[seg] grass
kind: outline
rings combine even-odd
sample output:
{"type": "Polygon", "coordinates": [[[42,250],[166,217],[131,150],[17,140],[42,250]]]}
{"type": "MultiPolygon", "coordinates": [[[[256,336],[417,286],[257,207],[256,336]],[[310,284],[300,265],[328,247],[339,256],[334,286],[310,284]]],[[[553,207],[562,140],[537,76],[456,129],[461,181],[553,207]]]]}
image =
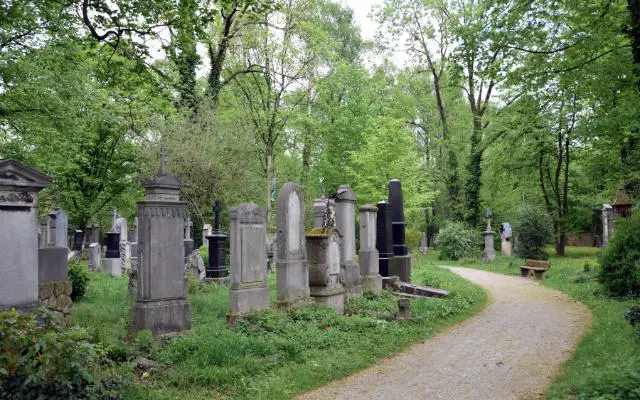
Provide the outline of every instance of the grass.
{"type": "MultiPolygon", "coordinates": [[[[638,397],[623,397],[614,394],[609,397],[598,394],[614,390],[607,387],[629,384],[636,384],[640,381],[636,374],[640,371],[640,339],[636,335],[636,331],[624,320],[623,313],[633,305],[637,305],[639,301],[632,299],[616,299],[608,297],[597,280],[599,268],[596,258],[598,249],[586,247],[568,247],[565,257],[550,257],[551,268],[542,284],[560,290],[589,307],[593,314],[593,326],[578,346],[573,356],[565,365],[562,372],[548,389],[546,395],[547,399],[596,398],[640,398],[640,392],[638,397]],[[622,376],[626,374],[635,374],[634,381],[622,376]]],[[[476,260],[468,260],[455,264],[510,275],[519,275],[519,265],[523,264],[523,260],[516,257],[499,257],[493,262],[485,266],[476,260]]],[[[554,254],[553,249],[548,248],[549,254],[554,254]]]]}
{"type": "MultiPolygon", "coordinates": [[[[397,309],[396,298],[388,292],[351,301],[346,306],[347,316],[338,315],[333,310],[318,306],[286,313],[272,310],[251,314],[231,328],[226,325],[225,318],[228,311],[228,288],[200,284],[198,292],[190,296],[193,312],[192,330],[160,345],[145,346],[143,339],[127,339],[129,304],[126,293],[127,280],[92,273],[86,297],[74,307],[74,322],[90,330],[103,346],[110,364],[119,371],[123,384],[122,397],[130,399],[209,399],[224,398],[279,399],[288,398],[359,370],[426,338],[466,318],[483,308],[488,298],[482,290],[448,271],[437,267],[434,255],[418,258],[412,274],[413,282],[447,289],[452,293],[447,300],[420,299],[411,301],[411,312],[422,319],[411,321],[390,321],[380,317],[397,309]],[[134,358],[140,355],[155,361],[158,367],[144,373],[136,369],[134,358]]],[[[268,281],[275,298],[275,275],[271,274],[268,281]]]]}

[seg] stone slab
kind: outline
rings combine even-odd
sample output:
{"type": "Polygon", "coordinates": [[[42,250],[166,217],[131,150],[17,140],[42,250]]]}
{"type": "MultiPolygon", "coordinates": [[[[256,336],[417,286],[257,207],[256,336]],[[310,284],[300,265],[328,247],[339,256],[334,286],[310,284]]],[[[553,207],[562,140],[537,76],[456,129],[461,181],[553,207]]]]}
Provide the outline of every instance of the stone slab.
{"type": "Polygon", "coordinates": [[[406,282],[411,282],[411,255],[406,255],[404,256],[396,256],[390,259],[389,266],[389,276],[398,276],[401,281],[406,282]]]}
{"type": "Polygon", "coordinates": [[[48,248],[42,248],[38,250],[38,282],[41,283],[56,281],[65,281],[68,279],[67,258],[68,249],[59,247],[50,247],[48,248]]]}
{"type": "Polygon", "coordinates": [[[102,261],[103,268],[103,272],[115,276],[122,276],[122,262],[120,258],[104,258],[102,261]]]}
{"type": "Polygon", "coordinates": [[[172,299],[146,302],[138,300],[132,307],[132,317],[131,321],[130,332],[135,332],[145,329],[150,329],[154,335],[187,330],[191,328],[191,307],[187,299],[172,299]]]}
{"type": "Polygon", "coordinates": [[[236,315],[245,313],[254,310],[258,310],[267,309],[269,306],[269,288],[265,286],[261,287],[244,288],[232,289],[229,291],[230,295],[230,301],[231,315],[236,315]]]}
{"type": "Polygon", "coordinates": [[[363,276],[361,281],[361,285],[364,293],[372,293],[379,294],[382,290],[382,277],[378,274],[374,274],[376,275],[371,275],[363,276]]]}

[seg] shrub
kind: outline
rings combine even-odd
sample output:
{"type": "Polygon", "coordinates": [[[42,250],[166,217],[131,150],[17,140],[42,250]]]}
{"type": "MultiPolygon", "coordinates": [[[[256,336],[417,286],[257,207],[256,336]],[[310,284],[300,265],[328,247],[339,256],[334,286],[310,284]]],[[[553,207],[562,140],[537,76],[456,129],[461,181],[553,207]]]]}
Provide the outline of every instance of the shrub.
{"type": "Polygon", "coordinates": [[[553,235],[548,216],[544,213],[530,206],[526,206],[519,220],[515,234],[516,238],[515,249],[515,253],[522,258],[528,259],[547,260],[549,257],[545,250],[545,245],[552,240],[553,235]]]}
{"type": "Polygon", "coordinates": [[[409,249],[418,249],[420,245],[420,243],[422,236],[422,232],[418,230],[410,228],[406,228],[405,233],[406,243],[409,249]]]}
{"type": "Polygon", "coordinates": [[[85,295],[86,289],[89,279],[89,274],[88,270],[86,266],[82,264],[68,264],[68,277],[72,284],[72,292],[70,297],[74,302],[80,299],[85,295]]]}
{"type": "Polygon", "coordinates": [[[100,381],[93,376],[101,349],[89,343],[87,332],[78,326],[65,331],[58,326],[45,314],[22,314],[13,309],[0,313],[0,399],[60,399],[107,398],[108,396],[100,381]]]}
{"type": "Polygon", "coordinates": [[[466,228],[465,225],[459,222],[448,222],[440,231],[436,238],[436,244],[440,252],[440,259],[455,260],[473,255],[477,242],[478,235],[477,233],[466,228]]]}
{"type": "Polygon", "coordinates": [[[617,222],[616,230],[609,242],[609,246],[600,254],[599,261],[601,268],[599,276],[600,281],[609,293],[615,296],[640,295],[640,233],[640,216],[635,216],[628,219],[617,222]]]}

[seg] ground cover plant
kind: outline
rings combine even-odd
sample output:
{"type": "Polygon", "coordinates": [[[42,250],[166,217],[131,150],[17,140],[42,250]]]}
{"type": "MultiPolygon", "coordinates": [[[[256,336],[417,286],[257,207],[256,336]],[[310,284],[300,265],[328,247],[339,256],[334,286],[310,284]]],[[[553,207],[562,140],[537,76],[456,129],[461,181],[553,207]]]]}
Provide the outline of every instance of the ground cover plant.
{"type": "MultiPolygon", "coordinates": [[[[598,281],[599,268],[596,257],[599,249],[587,247],[566,247],[566,257],[550,257],[551,266],[543,285],[560,290],[589,307],[593,314],[592,326],[577,348],[573,356],[566,364],[562,372],[548,390],[545,397],[552,399],[633,399],[640,398],[637,388],[640,374],[640,341],[634,328],[625,321],[625,313],[639,302],[635,299],[629,298],[614,299],[608,296],[607,292],[598,281]]],[[[523,264],[524,259],[516,257],[499,257],[493,263],[484,265],[478,260],[466,260],[459,265],[505,274],[516,275],[520,273],[518,266],[523,264]]],[[[548,253],[553,254],[553,249],[547,248],[548,253]]]]}
{"type": "MultiPolygon", "coordinates": [[[[296,310],[288,314],[271,310],[253,314],[238,321],[234,327],[227,327],[225,320],[228,309],[228,288],[200,284],[196,293],[190,296],[193,309],[193,325],[191,331],[163,343],[151,343],[139,334],[136,338],[127,337],[129,303],[126,294],[127,280],[92,273],[86,296],[74,309],[74,322],[87,328],[105,348],[110,365],[117,367],[123,382],[122,399],[171,399],[252,398],[283,399],[313,388],[361,369],[469,316],[484,306],[487,298],[482,290],[448,271],[436,267],[435,253],[427,257],[420,257],[413,271],[413,282],[451,290],[451,297],[446,300],[412,300],[411,312],[421,319],[414,321],[394,321],[387,318],[392,312],[397,311],[396,299],[389,291],[348,302],[345,316],[338,315],[331,309],[320,307],[296,310]]],[[[269,278],[273,299],[275,292],[273,273],[269,278]]]]}

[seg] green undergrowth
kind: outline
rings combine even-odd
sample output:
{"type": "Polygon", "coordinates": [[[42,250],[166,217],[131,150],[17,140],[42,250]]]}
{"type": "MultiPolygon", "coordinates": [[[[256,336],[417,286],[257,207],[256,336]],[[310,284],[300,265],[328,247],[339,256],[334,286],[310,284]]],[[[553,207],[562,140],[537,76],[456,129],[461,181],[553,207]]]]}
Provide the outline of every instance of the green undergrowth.
{"type": "MultiPolygon", "coordinates": [[[[152,343],[144,347],[144,338],[127,338],[129,304],[126,298],[127,280],[92,273],[85,298],[75,306],[74,321],[90,330],[111,356],[121,372],[123,385],[122,397],[130,399],[213,399],[218,398],[241,399],[279,399],[288,398],[359,370],[426,338],[482,309],[488,299],[482,290],[446,270],[435,267],[435,257],[418,257],[412,274],[414,283],[429,285],[450,290],[451,294],[447,300],[422,299],[412,300],[411,311],[417,319],[412,321],[389,320],[389,316],[397,310],[397,300],[389,291],[353,300],[346,305],[346,315],[339,315],[329,308],[316,306],[285,313],[272,310],[251,314],[237,321],[234,327],[227,326],[225,318],[228,311],[228,288],[201,284],[196,293],[190,296],[193,312],[193,323],[190,331],[162,343],[152,343]],[[149,358],[155,367],[143,372],[136,365],[136,357],[149,358]]],[[[271,273],[269,280],[273,300],[275,296],[275,276],[271,273]]]]}
{"type": "MultiPolygon", "coordinates": [[[[636,334],[636,330],[625,321],[624,316],[625,311],[638,304],[638,299],[615,299],[607,296],[597,279],[599,268],[596,257],[598,249],[587,247],[567,247],[565,257],[555,257],[552,248],[547,249],[550,255],[551,268],[542,284],[546,286],[560,290],[589,307],[593,314],[592,327],[578,346],[573,356],[565,365],[562,372],[548,390],[545,396],[550,399],[640,399],[640,339],[636,334]]],[[[477,260],[467,260],[458,264],[463,266],[476,268],[504,274],[519,275],[519,266],[525,261],[516,257],[498,257],[495,262],[484,266],[477,260]]]]}

